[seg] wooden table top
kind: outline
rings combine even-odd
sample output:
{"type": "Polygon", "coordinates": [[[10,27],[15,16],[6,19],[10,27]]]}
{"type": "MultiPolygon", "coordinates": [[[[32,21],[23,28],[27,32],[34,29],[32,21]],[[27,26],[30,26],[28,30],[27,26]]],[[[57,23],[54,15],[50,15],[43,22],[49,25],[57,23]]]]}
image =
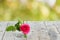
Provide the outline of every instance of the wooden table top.
{"type": "Polygon", "coordinates": [[[7,21],[3,22],[4,21],[0,22],[0,40],[60,40],[60,21],[24,21],[24,23],[26,23],[30,25],[31,29],[31,31],[27,38],[25,38],[20,34],[17,32],[7,32],[5,31],[6,27],[10,25],[14,25],[14,24],[18,22],[16,21],[7,21]],[[17,34],[18,36],[16,36],[17,34]],[[19,36],[19,35],[20,35],[21,36],[19,36]]]}

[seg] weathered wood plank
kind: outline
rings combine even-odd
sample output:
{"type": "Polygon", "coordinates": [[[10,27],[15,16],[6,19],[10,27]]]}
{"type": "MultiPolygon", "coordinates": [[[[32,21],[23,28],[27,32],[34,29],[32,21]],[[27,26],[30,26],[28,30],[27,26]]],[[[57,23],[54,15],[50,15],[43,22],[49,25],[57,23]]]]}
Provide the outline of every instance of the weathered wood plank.
{"type": "Polygon", "coordinates": [[[0,40],[4,39],[3,38],[3,36],[4,32],[0,32],[0,40]]]}
{"type": "Polygon", "coordinates": [[[39,40],[41,38],[39,37],[38,36],[38,32],[36,31],[32,31],[30,35],[28,35],[27,40],[39,40]]]}
{"type": "Polygon", "coordinates": [[[58,38],[58,32],[55,25],[54,26],[54,22],[45,22],[47,30],[48,30],[48,34],[50,38],[50,40],[57,40],[58,38]]]}
{"type": "Polygon", "coordinates": [[[6,21],[8,22],[7,25],[8,26],[13,25],[13,26],[18,22],[16,21],[6,21]]]}
{"type": "Polygon", "coordinates": [[[5,30],[7,26],[7,22],[0,22],[0,32],[6,31],[5,30]]]}
{"type": "Polygon", "coordinates": [[[12,32],[5,32],[5,34],[3,38],[3,40],[14,40],[14,38],[12,32]]]}
{"type": "Polygon", "coordinates": [[[57,20],[54,25],[55,25],[60,35],[60,21],[57,22],[57,20]]]}
{"type": "Polygon", "coordinates": [[[26,40],[26,38],[24,38],[24,34],[22,32],[16,31],[14,33],[13,31],[14,40],[26,40]]]}
{"type": "Polygon", "coordinates": [[[5,32],[5,34],[3,38],[3,40],[26,40],[23,35],[19,32],[15,32],[17,31],[13,32],[9,31],[11,32],[5,32]]]}
{"type": "Polygon", "coordinates": [[[56,40],[60,40],[60,34],[58,34],[58,39],[56,40]]]}
{"type": "MultiPolygon", "coordinates": [[[[46,21],[44,22],[44,21],[25,21],[24,23],[26,23],[30,25],[31,28],[31,31],[30,34],[28,35],[27,39],[24,38],[23,35],[18,32],[5,32],[5,34],[3,38],[3,40],[60,40],[60,34],[59,35],[60,27],[59,26],[60,26],[60,22],[59,21],[57,22],[56,21],[46,21]],[[58,29],[58,30],[57,29],[58,29]]],[[[5,29],[7,26],[16,24],[17,21],[10,21],[10,22],[6,22],[6,23],[5,22],[2,23],[2,22],[0,23],[1,25],[0,25],[1,32],[0,32],[0,39],[2,39],[2,36],[3,36],[5,29]],[[4,25],[2,26],[2,24],[4,25]],[[7,25],[6,24],[7,24],[7,25]],[[6,26],[5,25],[6,25],[6,26]],[[2,28],[2,29],[1,28],[2,28]],[[3,32],[3,33],[2,33],[3,32]]]]}
{"type": "MultiPolygon", "coordinates": [[[[14,25],[17,21],[8,21],[4,22],[5,21],[1,22],[0,23],[0,40],[5,40],[3,37],[5,36],[4,32],[5,32],[6,27],[10,25],[14,25]]],[[[8,36],[7,35],[7,37],[8,37],[8,36]]],[[[6,38],[6,40],[7,40],[7,39],[6,38]]]]}
{"type": "MultiPolygon", "coordinates": [[[[38,36],[35,37],[35,35],[33,39],[33,37],[29,40],[33,40],[31,39],[35,40],[50,40],[49,36],[48,36],[46,27],[44,25],[43,21],[26,21],[28,22],[24,22],[30,25],[32,30],[35,30],[32,32],[36,31],[36,35],[35,33],[33,34],[38,36]],[[36,38],[37,38],[38,39],[36,39],[36,38]]],[[[32,34],[31,33],[31,35],[32,35],[32,34]]],[[[28,37],[28,39],[29,39],[29,38],[28,37]]]]}
{"type": "Polygon", "coordinates": [[[7,26],[7,22],[0,22],[0,40],[2,40],[4,35],[4,32],[7,26]]]}

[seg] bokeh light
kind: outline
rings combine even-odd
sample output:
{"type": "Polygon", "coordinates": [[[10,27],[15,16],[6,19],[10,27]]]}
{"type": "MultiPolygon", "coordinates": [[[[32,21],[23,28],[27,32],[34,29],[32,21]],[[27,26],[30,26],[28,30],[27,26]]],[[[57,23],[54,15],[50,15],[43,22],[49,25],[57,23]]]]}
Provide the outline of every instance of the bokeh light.
{"type": "Polygon", "coordinates": [[[45,20],[60,20],[60,0],[0,0],[0,21],[8,21],[13,20],[11,21],[16,20],[19,18],[21,18],[23,20],[33,20],[31,21],[35,20],[39,21],[40,19],[40,21],[45,20]]]}

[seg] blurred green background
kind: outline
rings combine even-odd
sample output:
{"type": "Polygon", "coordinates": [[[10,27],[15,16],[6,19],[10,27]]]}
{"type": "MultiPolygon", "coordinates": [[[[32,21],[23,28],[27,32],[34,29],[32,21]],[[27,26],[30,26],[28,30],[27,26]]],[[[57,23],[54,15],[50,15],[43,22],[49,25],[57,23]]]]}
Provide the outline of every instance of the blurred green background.
{"type": "Polygon", "coordinates": [[[39,20],[60,20],[60,0],[56,0],[56,4],[54,5],[54,7],[51,8],[43,2],[36,2],[35,0],[24,0],[24,1],[21,1],[21,0],[0,0],[0,21],[9,21],[9,20],[17,20],[18,18],[21,18],[22,20],[32,20],[33,21],[33,20],[38,20],[39,21],[39,20]],[[24,2],[24,1],[26,1],[24,2]]]}

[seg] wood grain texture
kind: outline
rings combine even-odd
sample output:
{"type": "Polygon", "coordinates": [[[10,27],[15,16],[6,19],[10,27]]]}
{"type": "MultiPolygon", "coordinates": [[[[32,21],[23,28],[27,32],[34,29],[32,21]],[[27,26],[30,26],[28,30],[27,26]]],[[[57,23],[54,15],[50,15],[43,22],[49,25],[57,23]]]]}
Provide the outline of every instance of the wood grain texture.
{"type": "Polygon", "coordinates": [[[60,21],[24,21],[24,23],[26,23],[30,25],[31,29],[30,33],[29,33],[27,38],[24,38],[23,34],[17,31],[13,32],[6,32],[5,31],[6,27],[10,25],[14,25],[17,21],[10,21],[6,22],[0,22],[0,40],[56,40],[60,40],[60,21]],[[4,33],[5,32],[5,35],[4,33]],[[3,37],[3,35],[4,35],[4,36],[3,37]],[[2,39],[2,38],[3,38],[4,39],[2,39]]]}

